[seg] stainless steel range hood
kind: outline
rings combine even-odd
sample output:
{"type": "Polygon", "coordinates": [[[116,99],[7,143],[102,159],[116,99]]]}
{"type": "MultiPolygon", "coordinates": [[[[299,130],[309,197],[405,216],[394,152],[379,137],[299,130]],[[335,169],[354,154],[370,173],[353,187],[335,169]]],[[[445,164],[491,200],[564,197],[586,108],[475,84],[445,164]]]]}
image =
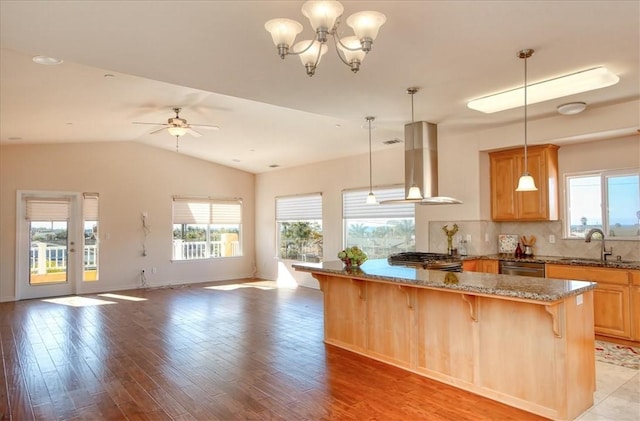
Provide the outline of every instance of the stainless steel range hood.
{"type": "Polygon", "coordinates": [[[419,187],[424,199],[408,199],[384,201],[380,203],[414,203],[424,205],[455,204],[461,204],[461,200],[446,196],[440,196],[438,190],[438,167],[437,144],[437,124],[420,121],[411,123],[405,125],[405,199],[408,195],[408,192],[412,185],[419,187]]]}

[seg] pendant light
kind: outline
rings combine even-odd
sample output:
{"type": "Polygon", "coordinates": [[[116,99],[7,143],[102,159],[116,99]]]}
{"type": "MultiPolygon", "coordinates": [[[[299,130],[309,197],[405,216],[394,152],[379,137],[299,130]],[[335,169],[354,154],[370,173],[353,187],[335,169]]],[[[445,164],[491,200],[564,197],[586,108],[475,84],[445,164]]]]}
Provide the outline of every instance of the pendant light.
{"type": "Polygon", "coordinates": [[[518,53],[518,57],[524,60],[524,170],[522,175],[519,179],[518,185],[516,191],[524,192],[529,191],[537,191],[533,177],[528,173],[527,129],[527,59],[533,55],[534,51],[533,49],[523,49],[518,53]]]}
{"type": "MultiPolygon", "coordinates": [[[[411,186],[408,192],[406,199],[413,200],[419,200],[423,198],[422,194],[419,187],[415,183],[415,144],[414,136],[412,136],[412,147],[413,155],[411,167],[411,186]]],[[[407,93],[411,95],[411,112],[412,116],[411,121],[413,125],[414,122],[414,94],[418,92],[419,89],[416,87],[411,87],[407,89],[407,93]]]]}
{"type": "Polygon", "coordinates": [[[378,204],[376,197],[372,190],[372,142],[371,137],[372,123],[376,118],[372,116],[367,116],[366,119],[368,123],[369,143],[369,179],[370,191],[367,197],[366,202],[367,205],[371,205],[378,204]]]}

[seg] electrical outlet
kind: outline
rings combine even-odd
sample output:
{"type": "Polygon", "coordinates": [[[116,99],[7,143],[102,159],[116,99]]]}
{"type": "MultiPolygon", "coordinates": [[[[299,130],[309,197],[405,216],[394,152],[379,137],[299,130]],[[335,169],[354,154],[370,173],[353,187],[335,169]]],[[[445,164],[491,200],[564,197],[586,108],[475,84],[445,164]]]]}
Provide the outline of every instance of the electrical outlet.
{"type": "Polygon", "coordinates": [[[471,242],[472,241],[472,237],[471,234],[467,234],[466,236],[466,240],[467,242],[471,242]]]}
{"type": "Polygon", "coordinates": [[[142,217],[147,218],[148,216],[148,212],[144,211],[142,213],[142,217]]]}
{"type": "Polygon", "coordinates": [[[487,233],[485,233],[485,242],[489,242],[489,234],[487,233]]]}
{"type": "Polygon", "coordinates": [[[549,234],[549,242],[550,244],[554,244],[556,239],[555,240],[555,235],[551,234],[550,236],[549,234]]]}
{"type": "Polygon", "coordinates": [[[156,274],[157,273],[157,269],[158,268],[154,267],[152,269],[152,274],[156,274]]]}

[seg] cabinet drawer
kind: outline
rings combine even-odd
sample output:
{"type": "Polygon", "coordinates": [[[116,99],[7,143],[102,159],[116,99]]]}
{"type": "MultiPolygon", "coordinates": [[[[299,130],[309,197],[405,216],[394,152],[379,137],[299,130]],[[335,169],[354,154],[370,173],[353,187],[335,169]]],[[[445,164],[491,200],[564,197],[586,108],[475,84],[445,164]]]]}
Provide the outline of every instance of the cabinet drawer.
{"type": "Polygon", "coordinates": [[[622,285],[629,285],[629,271],[622,269],[616,269],[592,267],[586,267],[550,264],[546,264],[546,276],[552,278],[571,279],[622,285]]]}
{"type": "Polygon", "coordinates": [[[640,271],[629,271],[629,276],[631,283],[631,285],[640,286],[640,271]]]}

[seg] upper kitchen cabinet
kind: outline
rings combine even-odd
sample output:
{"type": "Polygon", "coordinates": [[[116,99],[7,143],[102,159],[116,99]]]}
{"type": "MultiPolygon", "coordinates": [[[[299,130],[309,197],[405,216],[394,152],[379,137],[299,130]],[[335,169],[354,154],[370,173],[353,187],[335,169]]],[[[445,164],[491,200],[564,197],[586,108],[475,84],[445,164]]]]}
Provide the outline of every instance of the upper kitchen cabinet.
{"type": "Polygon", "coordinates": [[[528,146],[528,170],[535,181],[538,191],[528,192],[516,192],[518,180],[524,171],[524,148],[511,149],[490,153],[491,189],[491,200],[492,220],[499,221],[546,221],[558,219],[558,146],[552,145],[528,146]]]}

